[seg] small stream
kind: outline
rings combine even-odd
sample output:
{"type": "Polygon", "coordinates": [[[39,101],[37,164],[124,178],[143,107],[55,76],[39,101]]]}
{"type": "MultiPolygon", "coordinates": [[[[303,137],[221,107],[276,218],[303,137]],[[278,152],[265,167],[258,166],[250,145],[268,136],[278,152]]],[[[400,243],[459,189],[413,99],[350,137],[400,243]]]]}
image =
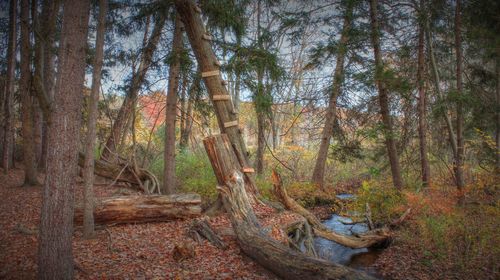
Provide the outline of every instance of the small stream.
{"type": "MultiPolygon", "coordinates": [[[[314,241],[314,245],[319,257],[341,264],[360,270],[362,270],[376,277],[379,277],[374,269],[370,267],[376,260],[381,252],[380,250],[364,248],[356,249],[352,249],[341,245],[335,242],[317,237],[314,241]]],[[[343,224],[353,222],[350,218],[345,217],[335,214],[334,214],[322,223],[329,228],[339,233],[350,235],[354,233],[362,233],[369,230],[367,224],[363,223],[359,223],[352,225],[343,224]]],[[[340,194],[336,196],[343,200],[355,199],[355,196],[350,194],[340,194]]]]}

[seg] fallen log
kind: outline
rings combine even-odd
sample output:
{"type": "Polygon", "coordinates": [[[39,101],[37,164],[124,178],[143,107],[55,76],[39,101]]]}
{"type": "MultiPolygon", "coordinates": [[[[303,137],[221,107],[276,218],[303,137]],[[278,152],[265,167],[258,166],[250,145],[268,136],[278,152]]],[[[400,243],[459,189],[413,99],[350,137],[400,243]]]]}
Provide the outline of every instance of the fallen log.
{"type": "Polygon", "coordinates": [[[303,253],[294,251],[283,244],[269,237],[262,229],[251,206],[245,187],[243,176],[236,166],[227,165],[234,160],[235,155],[226,134],[204,138],[204,144],[216,176],[225,183],[217,187],[221,195],[225,210],[229,215],[239,245],[244,253],[266,268],[285,279],[373,279],[372,277],[362,272],[332,262],[308,256],[303,253]]]}
{"type": "MultiPolygon", "coordinates": [[[[175,194],[171,195],[158,195],[113,197],[96,202],[94,210],[94,221],[96,225],[122,224],[131,223],[159,222],[199,217],[201,214],[201,197],[197,194],[175,194]]],[[[75,209],[74,223],[81,226],[83,219],[83,208],[79,207],[75,209]]]]}
{"type": "Polygon", "coordinates": [[[308,221],[312,228],[315,235],[338,243],[344,246],[352,248],[364,248],[385,245],[390,239],[389,229],[385,228],[375,230],[356,236],[352,236],[340,234],[333,231],[324,226],[316,216],[303,207],[287,194],[286,190],[282,185],[281,176],[274,170],[272,174],[273,188],[273,192],[275,196],[287,209],[304,217],[308,221]]]}

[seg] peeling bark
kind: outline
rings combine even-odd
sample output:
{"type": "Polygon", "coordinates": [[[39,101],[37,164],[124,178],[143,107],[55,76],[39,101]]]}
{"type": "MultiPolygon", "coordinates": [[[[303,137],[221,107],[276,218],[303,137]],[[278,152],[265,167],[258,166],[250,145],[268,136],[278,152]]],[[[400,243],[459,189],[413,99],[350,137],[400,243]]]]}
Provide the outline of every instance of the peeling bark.
{"type": "MultiPolygon", "coordinates": [[[[163,195],[131,196],[113,197],[96,202],[93,212],[95,223],[97,225],[121,224],[134,223],[159,222],[169,221],[179,219],[187,219],[199,217],[201,213],[201,199],[199,195],[195,194],[176,194],[174,195],[163,195]]],[[[75,225],[82,225],[84,213],[83,208],[76,208],[74,218],[75,225]]]]}

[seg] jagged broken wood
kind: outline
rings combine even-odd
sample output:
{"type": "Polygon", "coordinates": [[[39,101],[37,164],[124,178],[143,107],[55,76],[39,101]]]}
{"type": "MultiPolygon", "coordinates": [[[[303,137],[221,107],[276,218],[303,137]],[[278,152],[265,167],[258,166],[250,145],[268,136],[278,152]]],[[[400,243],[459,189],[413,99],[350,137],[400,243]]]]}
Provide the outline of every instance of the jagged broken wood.
{"type": "Polygon", "coordinates": [[[281,176],[274,170],[272,174],[273,188],[273,192],[275,196],[287,209],[304,217],[312,227],[313,231],[315,235],[338,243],[344,246],[352,248],[363,248],[386,245],[390,240],[391,237],[388,228],[377,229],[355,236],[351,236],[340,234],[329,229],[321,223],[321,221],[313,214],[299,204],[292,198],[287,193],[285,189],[282,185],[281,176]]]}
{"type": "Polygon", "coordinates": [[[226,211],[229,215],[239,245],[244,253],[260,264],[284,279],[372,279],[372,277],[364,273],[332,262],[312,257],[300,252],[293,250],[281,243],[271,238],[262,230],[249,201],[240,167],[228,138],[225,134],[204,138],[204,145],[218,181],[225,182],[218,186],[226,211]]]}
{"type": "MultiPolygon", "coordinates": [[[[172,195],[143,195],[112,197],[96,202],[94,210],[94,219],[96,225],[125,224],[130,223],[161,222],[179,219],[187,219],[199,217],[201,214],[201,197],[197,194],[174,194],[172,195]]],[[[83,208],[78,206],[75,210],[74,223],[81,226],[83,219],[83,208]]]]}
{"type": "Polygon", "coordinates": [[[306,255],[317,257],[317,253],[314,247],[313,240],[314,237],[312,231],[311,227],[305,218],[294,222],[283,227],[284,231],[287,233],[290,247],[298,251],[302,251],[301,248],[303,244],[305,251],[306,255]]]}
{"type": "Polygon", "coordinates": [[[189,230],[191,233],[195,233],[203,237],[209,241],[209,242],[215,246],[220,249],[225,249],[228,247],[227,246],[221,238],[215,233],[210,225],[207,221],[206,219],[198,219],[194,220],[189,230]]]}

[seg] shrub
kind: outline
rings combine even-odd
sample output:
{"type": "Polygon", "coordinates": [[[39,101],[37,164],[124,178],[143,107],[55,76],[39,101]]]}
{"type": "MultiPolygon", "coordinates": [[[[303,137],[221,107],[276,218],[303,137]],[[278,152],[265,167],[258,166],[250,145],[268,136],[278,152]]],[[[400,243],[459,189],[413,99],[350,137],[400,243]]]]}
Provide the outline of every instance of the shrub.
{"type": "Polygon", "coordinates": [[[404,212],[406,207],[404,206],[406,203],[405,199],[390,183],[386,183],[382,181],[368,180],[370,181],[363,181],[361,187],[357,193],[357,198],[354,203],[354,209],[359,213],[366,213],[366,203],[370,206],[373,222],[379,224],[387,224],[400,216],[404,212]]]}
{"type": "Polygon", "coordinates": [[[490,272],[497,270],[498,266],[497,262],[500,257],[499,237],[497,230],[500,224],[497,218],[500,214],[497,207],[485,205],[462,207],[458,207],[452,212],[440,212],[436,213],[431,210],[424,214],[419,215],[412,227],[404,229],[401,235],[405,242],[412,244],[417,250],[420,260],[424,265],[442,268],[445,271],[454,271],[460,275],[467,275],[471,278],[482,278],[490,272]]]}
{"type": "Polygon", "coordinates": [[[305,207],[310,207],[324,205],[329,205],[336,202],[335,192],[326,192],[317,187],[315,184],[308,182],[292,182],[287,188],[288,194],[293,198],[300,204],[305,207]]]}
{"type": "Polygon", "coordinates": [[[187,151],[183,151],[176,156],[176,169],[177,183],[181,192],[194,192],[200,194],[203,200],[207,202],[214,201],[217,194],[216,186],[217,182],[207,155],[204,153],[199,154],[187,151]]]}

